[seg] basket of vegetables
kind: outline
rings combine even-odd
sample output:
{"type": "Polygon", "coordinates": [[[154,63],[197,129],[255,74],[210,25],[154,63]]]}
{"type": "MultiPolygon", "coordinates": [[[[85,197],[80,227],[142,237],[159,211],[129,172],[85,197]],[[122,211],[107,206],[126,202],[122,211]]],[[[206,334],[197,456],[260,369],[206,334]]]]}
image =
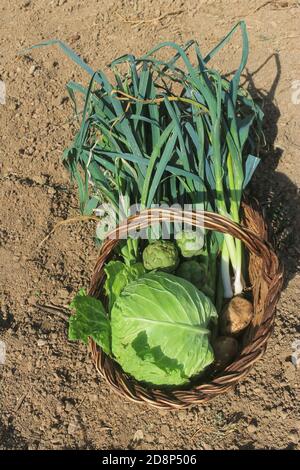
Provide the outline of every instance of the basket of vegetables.
{"type": "Polygon", "coordinates": [[[267,239],[267,226],[256,202],[245,200],[245,191],[260,161],[260,147],[265,143],[262,130],[263,112],[240,82],[248,57],[248,38],[245,23],[240,21],[212,51],[203,56],[197,42],[191,41],[182,46],[169,42],[158,45],[142,57],[125,55],[110,64],[111,82],[102,71],[95,72],[65,45],[59,43],[66,53],[92,75],[89,88],[70,81],[68,89],[82,123],[73,143],[64,153],[64,163],[78,185],[81,211],[88,216],[94,213],[100,215],[96,235],[102,244],[88,293],[80,291],[72,302],[73,314],[70,318],[69,334],[70,340],[81,340],[90,345],[93,360],[99,372],[116,392],[129,399],[168,409],[180,408],[205,402],[228,390],[244,377],[264,352],[272,330],[275,309],[282,285],[282,269],[275,253],[267,239]],[[210,61],[233,36],[237,29],[241,30],[243,42],[241,62],[234,73],[225,77],[209,65],[210,61]],[[79,113],[76,97],[79,91],[84,99],[83,111],[79,113]],[[181,225],[183,212],[185,224],[181,225]]]}
{"type": "MultiPolygon", "coordinates": [[[[152,223],[181,219],[180,211],[169,209],[148,209],[123,222],[103,243],[95,268],[88,295],[81,291],[75,298],[72,305],[76,313],[70,320],[70,339],[88,340],[93,360],[97,369],[115,391],[128,399],[166,409],[177,409],[204,403],[234,387],[248,372],[265,351],[268,339],[272,331],[275,307],[281,290],[282,271],[272,247],[265,239],[266,227],[255,202],[243,205],[243,227],[219,215],[209,212],[203,213],[203,221],[206,232],[228,234],[243,242],[249,256],[249,289],[229,299],[217,299],[219,293],[214,290],[217,280],[218,259],[207,249],[194,253],[180,251],[180,244],[169,241],[157,241],[147,242],[134,263],[117,254],[119,245],[123,243],[122,235],[133,230],[140,230],[152,223]]],[[[193,212],[184,216],[191,226],[197,226],[197,214],[193,212]]]]}

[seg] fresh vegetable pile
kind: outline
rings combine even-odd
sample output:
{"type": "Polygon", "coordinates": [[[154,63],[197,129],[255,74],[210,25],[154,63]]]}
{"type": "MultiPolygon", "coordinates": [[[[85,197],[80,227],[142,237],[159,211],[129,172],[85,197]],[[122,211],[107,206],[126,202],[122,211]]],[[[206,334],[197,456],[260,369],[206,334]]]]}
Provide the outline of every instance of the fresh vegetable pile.
{"type": "MultiPolygon", "coordinates": [[[[182,47],[170,42],[160,44],[139,59],[128,54],[112,62],[110,68],[113,78],[112,83],[102,71],[94,72],[65,46],[59,44],[93,76],[87,89],[73,82],[68,83],[68,90],[76,106],[77,116],[81,116],[81,125],[73,143],[64,153],[64,162],[78,184],[81,210],[86,216],[98,210],[103,217],[96,234],[102,239],[104,219],[113,213],[117,224],[132,213],[132,206],[138,205],[139,210],[157,205],[189,207],[199,213],[203,210],[215,212],[240,223],[242,195],[259,162],[259,148],[263,141],[262,126],[263,113],[246,89],[239,85],[248,58],[248,39],[245,24],[241,21],[207,56],[202,56],[197,42],[191,41],[182,47]],[[230,79],[209,67],[209,62],[231,38],[239,27],[242,33],[243,43],[241,63],[230,79]],[[82,92],[85,103],[82,113],[78,113],[75,92],[82,92]],[[170,59],[158,59],[157,53],[171,51],[170,59]]],[[[238,352],[238,337],[251,320],[253,307],[243,295],[247,270],[242,244],[230,235],[204,231],[200,233],[189,227],[176,232],[172,227],[168,239],[163,239],[163,228],[148,231],[148,239],[130,238],[121,241],[110,262],[106,266],[105,296],[98,300],[80,292],[73,301],[74,314],[70,319],[70,339],[86,340],[90,337],[120,364],[124,371],[141,381],[161,386],[182,385],[201,373],[210,365],[225,367],[238,352]]]]}

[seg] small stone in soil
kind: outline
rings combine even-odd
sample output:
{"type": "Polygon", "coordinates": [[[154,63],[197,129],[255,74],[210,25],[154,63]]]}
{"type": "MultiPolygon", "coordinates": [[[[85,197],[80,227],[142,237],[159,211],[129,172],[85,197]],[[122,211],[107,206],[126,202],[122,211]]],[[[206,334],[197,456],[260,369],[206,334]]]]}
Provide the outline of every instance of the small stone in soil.
{"type": "Polygon", "coordinates": [[[89,400],[92,402],[97,402],[98,400],[98,395],[96,394],[90,394],[89,396],[89,400]]]}
{"type": "Polygon", "coordinates": [[[71,403],[67,402],[65,406],[65,411],[68,413],[72,411],[74,407],[71,403]]]}
{"type": "Polygon", "coordinates": [[[296,430],[291,430],[288,436],[289,440],[294,444],[298,444],[299,440],[299,435],[296,430]]]}
{"type": "Polygon", "coordinates": [[[170,429],[168,425],[162,425],[161,428],[161,433],[166,436],[169,435],[170,431],[170,429]]]}
{"type": "Polygon", "coordinates": [[[212,447],[206,443],[204,442],[202,442],[201,445],[202,449],[205,450],[212,450],[212,447]]]}
{"type": "Polygon", "coordinates": [[[70,424],[69,422],[68,428],[67,430],[68,434],[73,434],[76,430],[76,424],[71,422],[70,424]]]}
{"type": "Polygon", "coordinates": [[[138,441],[142,441],[144,439],[144,435],[142,430],[137,430],[134,435],[133,437],[133,441],[138,442],[138,441]]]}
{"type": "Polygon", "coordinates": [[[250,434],[252,434],[256,432],[257,431],[257,427],[253,424],[249,424],[251,425],[248,425],[247,429],[250,434]]]}
{"type": "Polygon", "coordinates": [[[35,69],[36,71],[36,66],[34,65],[32,65],[29,70],[29,74],[32,75],[34,75],[35,69]]]}

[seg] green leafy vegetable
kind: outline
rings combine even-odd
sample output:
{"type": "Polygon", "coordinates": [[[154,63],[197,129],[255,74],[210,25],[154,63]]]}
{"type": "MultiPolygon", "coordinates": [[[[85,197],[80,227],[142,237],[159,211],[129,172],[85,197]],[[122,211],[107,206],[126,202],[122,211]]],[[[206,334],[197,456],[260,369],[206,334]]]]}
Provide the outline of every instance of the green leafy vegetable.
{"type": "MultiPolygon", "coordinates": [[[[69,335],[70,340],[79,339],[86,343],[89,335],[108,354],[115,358],[120,364],[124,371],[141,381],[154,385],[165,386],[180,385],[188,382],[191,377],[202,372],[215,359],[210,343],[210,322],[216,320],[216,311],[211,301],[191,283],[173,275],[162,272],[153,272],[145,274],[125,286],[113,304],[109,321],[101,302],[80,292],[75,298],[72,304],[77,313],[70,318],[69,335]]],[[[112,277],[118,271],[115,264],[115,270],[111,269],[112,277]]]]}
{"type": "MultiPolygon", "coordinates": [[[[187,204],[225,215],[236,222],[240,222],[240,206],[242,195],[260,161],[259,154],[264,141],[262,129],[263,113],[260,107],[255,103],[247,89],[241,87],[240,79],[247,62],[249,49],[247,30],[244,21],[239,21],[229,32],[207,55],[203,57],[198,43],[192,39],[182,46],[168,41],[157,45],[140,58],[128,53],[110,63],[111,82],[102,71],[95,72],[83,60],[61,41],[46,41],[38,46],[44,46],[56,44],[78,65],[82,67],[91,77],[89,85],[84,87],[71,81],[67,87],[77,112],[76,96],[79,92],[85,99],[84,108],[80,114],[81,124],[73,143],[64,153],[63,161],[78,186],[81,212],[88,214],[95,209],[95,204],[110,203],[117,215],[127,216],[129,207],[135,203],[147,208],[154,204],[187,204]],[[242,43],[240,64],[234,74],[222,75],[210,66],[210,61],[233,38],[237,31],[241,31],[242,43]],[[163,61],[156,55],[161,52],[167,58],[163,61]],[[123,209],[118,212],[119,200],[123,209]]],[[[243,290],[242,253],[241,242],[226,234],[221,246],[221,269],[224,297],[231,297],[233,293],[238,294],[243,290]]],[[[130,241],[122,250],[127,265],[136,262],[136,244],[130,241]]],[[[197,253],[197,249],[182,252],[189,257],[197,253]]]]}
{"type": "Polygon", "coordinates": [[[202,262],[202,264],[195,260],[188,260],[180,264],[175,274],[187,280],[196,286],[200,291],[204,285],[206,281],[206,276],[207,272],[206,267],[202,262]]]}
{"type": "Polygon", "coordinates": [[[144,267],[141,263],[137,263],[129,266],[120,261],[111,261],[105,265],[106,280],[104,286],[105,292],[109,300],[109,309],[110,311],[115,301],[119,296],[128,283],[136,279],[142,275],[145,271],[144,267]]]}
{"type": "Polygon", "coordinates": [[[201,254],[203,249],[204,236],[202,232],[190,231],[184,231],[177,235],[176,239],[177,245],[179,248],[183,257],[190,258],[201,254]]]}
{"type": "Polygon", "coordinates": [[[211,285],[208,267],[204,261],[190,260],[183,262],[178,268],[176,272],[177,275],[187,280],[193,284],[213,301],[214,300],[215,284],[211,285]]]}
{"type": "Polygon", "coordinates": [[[87,344],[89,337],[93,338],[96,343],[100,345],[105,353],[110,354],[111,352],[111,331],[110,324],[103,306],[101,302],[93,297],[87,296],[82,289],[74,298],[70,306],[73,309],[77,312],[69,318],[69,340],[80,340],[87,344]]]}
{"type": "Polygon", "coordinates": [[[189,378],[199,373],[214,360],[214,356],[209,340],[209,322],[217,317],[216,311],[211,301],[193,285],[189,282],[170,274],[159,272],[152,272],[127,285],[113,306],[111,314],[112,336],[112,352],[124,370],[139,380],[158,385],[178,385],[188,382],[189,378]]]}

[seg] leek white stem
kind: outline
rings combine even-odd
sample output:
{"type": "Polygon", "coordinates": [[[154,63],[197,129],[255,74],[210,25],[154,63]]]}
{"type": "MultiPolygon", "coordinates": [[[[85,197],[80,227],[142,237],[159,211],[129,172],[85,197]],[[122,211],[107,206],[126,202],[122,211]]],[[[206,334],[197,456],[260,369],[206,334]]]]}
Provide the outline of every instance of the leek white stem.
{"type": "Polygon", "coordinates": [[[243,278],[242,273],[242,245],[240,240],[236,240],[236,268],[235,272],[234,289],[234,294],[237,295],[242,293],[244,286],[243,278]]]}
{"type": "Polygon", "coordinates": [[[230,298],[234,295],[233,294],[231,283],[230,273],[229,264],[230,266],[229,259],[229,254],[226,242],[224,240],[223,245],[221,261],[221,268],[223,285],[224,293],[224,297],[226,298],[230,298]]]}
{"type": "Polygon", "coordinates": [[[243,289],[243,285],[241,275],[241,270],[239,267],[235,274],[234,287],[234,295],[238,295],[242,293],[243,289]]]}
{"type": "Polygon", "coordinates": [[[227,250],[227,252],[234,270],[234,272],[235,272],[237,268],[237,264],[236,247],[234,238],[230,235],[228,234],[224,234],[224,238],[227,250]]]}

